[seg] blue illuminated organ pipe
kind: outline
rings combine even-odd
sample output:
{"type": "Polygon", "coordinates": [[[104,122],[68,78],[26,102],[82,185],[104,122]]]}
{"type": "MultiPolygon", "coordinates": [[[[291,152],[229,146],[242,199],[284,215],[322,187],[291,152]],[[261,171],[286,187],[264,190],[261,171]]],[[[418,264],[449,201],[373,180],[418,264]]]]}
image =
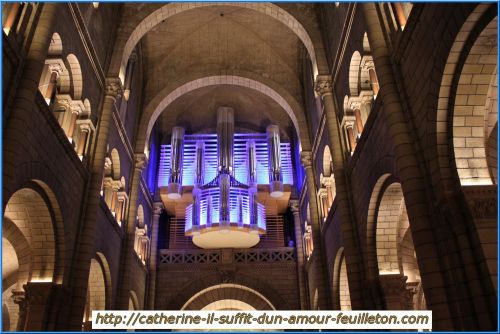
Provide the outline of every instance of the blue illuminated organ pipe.
{"type": "Polygon", "coordinates": [[[249,140],[246,145],[247,157],[247,164],[249,192],[250,228],[251,233],[258,233],[258,213],[257,190],[257,172],[256,163],[257,165],[256,156],[256,146],[254,140],[249,140]]]}
{"type": "Polygon", "coordinates": [[[271,125],[267,127],[268,150],[269,158],[269,176],[270,196],[275,197],[279,197],[283,196],[283,183],[281,169],[281,153],[280,146],[281,148],[279,129],[278,125],[271,125]]]}
{"type": "Polygon", "coordinates": [[[172,129],[171,148],[171,168],[169,181],[168,186],[168,196],[172,199],[177,199],[181,198],[182,190],[182,172],[183,152],[184,132],[184,128],[180,127],[175,127],[172,129]]]}
{"type": "Polygon", "coordinates": [[[223,232],[229,231],[230,223],[230,176],[233,170],[234,154],[233,148],[234,138],[234,116],[233,109],[228,107],[222,107],[218,109],[217,120],[218,148],[218,168],[220,173],[219,178],[220,209],[219,214],[219,221],[220,231],[223,232]]]}
{"type": "Polygon", "coordinates": [[[193,197],[192,216],[192,230],[193,234],[199,234],[201,215],[201,191],[200,187],[203,185],[204,163],[204,143],[201,141],[197,141],[196,144],[195,177],[194,187],[192,193],[193,197]]]}
{"type": "Polygon", "coordinates": [[[218,110],[217,123],[218,145],[218,164],[219,172],[224,173],[232,174],[233,168],[233,162],[234,156],[233,152],[234,134],[234,116],[233,109],[228,107],[220,107],[218,110]]]}

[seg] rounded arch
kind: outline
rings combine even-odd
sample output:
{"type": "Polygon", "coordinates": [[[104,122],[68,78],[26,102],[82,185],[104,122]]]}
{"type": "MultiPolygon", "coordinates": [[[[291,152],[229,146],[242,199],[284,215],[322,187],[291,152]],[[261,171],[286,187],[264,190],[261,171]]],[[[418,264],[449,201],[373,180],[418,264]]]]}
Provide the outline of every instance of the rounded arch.
{"type": "Polygon", "coordinates": [[[263,295],[259,292],[244,285],[228,283],[224,283],[222,284],[218,284],[204,289],[198,292],[185,302],[181,309],[182,310],[201,310],[220,301],[227,300],[235,300],[246,304],[257,310],[276,310],[272,303],[263,295]]]}
{"type": "Polygon", "coordinates": [[[376,245],[379,274],[389,274],[400,273],[400,269],[398,255],[398,235],[400,219],[403,214],[403,207],[405,204],[403,198],[403,192],[400,183],[391,183],[385,190],[380,200],[376,220],[376,245]]]}
{"type": "Polygon", "coordinates": [[[137,227],[143,229],[141,228],[145,228],[145,224],[144,211],[142,204],[141,203],[138,207],[137,212],[137,227]]]}
{"type": "Polygon", "coordinates": [[[323,174],[326,178],[327,177],[331,176],[332,172],[332,159],[330,147],[327,145],[326,144],[323,153],[323,174]]]}
{"type": "Polygon", "coordinates": [[[144,114],[141,119],[137,139],[136,149],[141,152],[147,152],[147,147],[152,129],[156,121],[165,108],[178,98],[187,93],[200,88],[216,85],[233,85],[248,88],[259,92],[266,95],[272,99],[283,108],[290,118],[295,129],[301,146],[305,151],[311,148],[306,125],[301,127],[298,124],[306,124],[305,117],[299,103],[286,91],[282,89],[271,81],[261,77],[255,78],[246,77],[244,73],[236,73],[233,75],[212,75],[204,76],[194,75],[194,79],[188,79],[183,83],[167,87],[154,97],[145,109],[144,114]]]}
{"type": "Polygon", "coordinates": [[[350,95],[353,96],[357,96],[359,95],[360,85],[360,76],[361,54],[357,51],[355,51],[352,56],[351,59],[349,69],[349,87],[350,95]]]}
{"type": "Polygon", "coordinates": [[[456,93],[453,103],[452,115],[453,147],[457,170],[461,185],[492,184],[494,180],[492,180],[486,157],[487,153],[485,145],[487,141],[485,125],[485,121],[490,113],[491,103],[487,98],[489,87],[496,89],[496,71],[497,49],[496,37],[497,29],[497,17],[484,28],[473,44],[459,75],[456,93]]]}
{"type": "Polygon", "coordinates": [[[30,280],[31,262],[33,255],[29,242],[15,223],[10,219],[5,216],[2,225],[2,273],[3,291],[16,283],[16,289],[22,289],[23,285],[30,280]]]}
{"type": "MultiPolygon", "coordinates": [[[[438,184],[442,184],[443,188],[454,187],[458,178],[458,184],[477,182],[492,183],[488,171],[469,171],[469,160],[465,159],[470,151],[474,152],[474,147],[467,147],[466,138],[455,137],[455,133],[461,136],[470,133],[469,146],[480,137],[479,132],[477,138],[472,137],[472,122],[477,121],[470,117],[471,109],[484,109],[484,105],[480,106],[479,101],[483,98],[471,98],[472,105],[468,105],[468,97],[465,93],[470,87],[464,86],[473,86],[472,79],[474,73],[464,73],[472,69],[476,66],[465,66],[468,57],[471,62],[475,57],[478,61],[486,59],[480,55],[470,58],[470,52],[478,38],[480,34],[484,32],[486,27],[496,20],[496,7],[490,4],[479,4],[467,18],[456,36],[445,63],[438,96],[438,103],[430,106],[432,112],[435,116],[432,132],[436,133],[435,137],[429,139],[431,147],[436,147],[435,154],[437,158],[430,161],[436,161],[434,168],[439,169],[439,173],[434,173],[434,181],[438,184]],[[464,93],[466,105],[462,105],[464,98],[456,99],[460,92],[464,93]],[[461,76],[463,86],[459,92],[460,81],[461,76]],[[466,125],[467,115],[469,115],[469,125],[466,125]],[[457,170],[461,166],[462,171],[457,170]],[[458,126],[463,122],[463,126],[458,126]]],[[[479,153],[483,156],[477,159],[484,159],[484,153],[479,153]]],[[[484,162],[477,162],[484,167],[484,162]]],[[[476,152],[483,151],[480,147],[476,152]]],[[[483,37],[483,41],[488,40],[483,37]]],[[[492,56],[484,55],[488,58],[492,56]]]]}
{"type": "Polygon", "coordinates": [[[73,99],[78,100],[82,99],[83,83],[82,73],[81,69],[80,64],[77,58],[74,54],[69,54],[66,58],[69,70],[71,74],[71,82],[73,97],[73,99]]]}
{"type": "Polygon", "coordinates": [[[128,304],[129,310],[138,310],[139,308],[139,301],[137,295],[135,291],[131,290],[130,292],[129,301],[129,306],[128,304]]]}
{"type": "Polygon", "coordinates": [[[225,273],[220,272],[207,275],[193,280],[180,287],[177,294],[167,300],[166,305],[162,306],[163,309],[172,310],[179,310],[194,296],[200,292],[210,287],[217,286],[221,284],[231,284],[239,286],[243,286],[258,293],[266,298],[273,307],[277,310],[289,310],[291,308],[287,301],[271,286],[261,280],[238,273],[228,273],[229,276],[235,275],[234,277],[227,279],[231,282],[221,282],[226,279],[221,279],[222,276],[225,276],[225,273]]]}
{"type": "MultiPolygon", "coordinates": [[[[62,230],[62,221],[58,205],[55,201],[55,196],[50,192],[47,194],[42,187],[36,185],[39,183],[32,183],[30,187],[22,188],[16,191],[9,199],[6,206],[4,214],[4,221],[11,226],[12,234],[15,234],[14,229],[9,222],[12,222],[17,228],[23,237],[19,237],[14,243],[26,240],[31,252],[32,257],[30,267],[29,281],[48,281],[60,283],[62,282],[64,266],[62,262],[62,254],[64,254],[64,234],[62,230]],[[62,237],[57,235],[57,230],[62,237]]],[[[25,275],[19,278],[25,279],[25,275]]]]}
{"type": "Polygon", "coordinates": [[[92,259],[91,262],[89,275],[88,286],[88,298],[89,314],[93,310],[101,310],[105,309],[106,303],[106,287],[103,268],[100,264],[96,259],[92,259]]]}
{"type": "Polygon", "coordinates": [[[111,170],[112,178],[115,180],[120,180],[121,173],[120,158],[118,151],[115,147],[114,149],[112,149],[110,154],[111,162],[111,170]]]}
{"type": "Polygon", "coordinates": [[[374,280],[378,275],[377,255],[376,240],[376,231],[377,209],[381,194],[384,183],[388,180],[391,175],[387,173],[379,177],[373,188],[369,203],[367,219],[366,249],[367,258],[366,261],[367,265],[368,273],[370,280],[374,280]]]}
{"type": "Polygon", "coordinates": [[[345,262],[344,248],[340,247],[337,252],[334,263],[332,282],[332,286],[334,309],[345,310],[351,310],[351,304],[349,286],[348,278],[346,260],[345,262]]]}
{"type": "MultiPolygon", "coordinates": [[[[173,16],[190,10],[212,6],[213,3],[196,2],[188,5],[180,3],[170,3],[165,5],[151,13],[138,24],[128,38],[123,48],[123,52],[118,51],[121,56],[118,75],[123,84],[124,82],[127,62],[132,52],[142,37],[157,25],[173,16]]],[[[304,45],[311,59],[314,77],[318,74],[318,68],[314,45],[308,33],[299,21],[293,16],[283,9],[276,5],[271,3],[242,3],[235,2],[231,3],[222,3],[225,6],[239,7],[252,10],[271,17],[279,21],[289,28],[301,41],[304,45]]]]}

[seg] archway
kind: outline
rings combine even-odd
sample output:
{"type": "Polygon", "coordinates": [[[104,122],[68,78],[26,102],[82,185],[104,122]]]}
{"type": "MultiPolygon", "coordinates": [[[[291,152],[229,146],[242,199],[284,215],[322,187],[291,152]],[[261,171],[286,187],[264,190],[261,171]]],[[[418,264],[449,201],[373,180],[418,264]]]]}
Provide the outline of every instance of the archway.
{"type": "MultiPolygon", "coordinates": [[[[39,181],[32,181],[28,187],[17,190],[9,199],[5,207],[2,228],[2,275],[3,289],[2,294],[3,302],[2,306],[3,316],[9,323],[9,330],[19,330],[44,328],[46,319],[44,317],[33,319],[31,314],[20,317],[19,303],[30,302],[29,295],[31,288],[49,283],[62,283],[64,271],[64,235],[61,215],[55,196],[45,184],[39,181]]],[[[46,306],[50,305],[50,300],[46,300],[46,306]]]]}
{"type": "MultiPolygon", "coordinates": [[[[111,70],[117,73],[120,79],[124,82],[126,67],[130,55],[142,37],[159,24],[173,16],[190,10],[213,6],[213,3],[201,3],[192,3],[188,6],[180,3],[173,3],[167,4],[156,10],[141,21],[129,35],[123,37],[127,39],[125,44],[119,46],[111,65],[111,70]]],[[[298,37],[305,47],[311,60],[314,77],[318,74],[318,65],[314,45],[308,33],[299,21],[285,10],[274,4],[270,3],[224,3],[223,6],[239,7],[252,10],[259,13],[269,16],[279,21],[287,27],[298,37]]]]}
{"type": "Polygon", "coordinates": [[[387,176],[382,178],[384,183],[380,188],[384,190],[379,197],[376,213],[375,230],[375,236],[376,254],[379,278],[387,309],[425,309],[425,302],[419,269],[412,239],[411,230],[402,189],[400,183],[387,181],[387,176]]]}
{"type": "Polygon", "coordinates": [[[345,310],[351,310],[351,304],[349,286],[346,261],[345,260],[344,249],[342,246],[338,251],[335,259],[333,271],[332,276],[332,280],[333,302],[334,309],[345,310]]]}
{"type": "Polygon", "coordinates": [[[220,85],[229,85],[247,88],[258,92],[265,95],[276,102],[286,113],[289,117],[295,129],[300,146],[305,150],[310,149],[310,145],[309,138],[307,134],[307,127],[304,126],[300,127],[299,124],[305,124],[305,116],[298,102],[287,92],[278,87],[271,87],[272,81],[266,82],[265,78],[250,78],[239,74],[227,75],[213,75],[201,77],[197,76],[192,80],[188,80],[184,83],[175,85],[171,87],[167,87],[157,94],[146,107],[140,122],[136,146],[136,150],[147,152],[148,143],[154,125],[161,114],[169,105],[182,96],[190,92],[204,87],[220,85]]]}
{"type": "Polygon", "coordinates": [[[236,307],[230,309],[243,310],[249,310],[242,307],[250,306],[252,310],[275,310],[274,306],[267,298],[257,291],[248,287],[242,285],[225,283],[212,286],[208,288],[201,290],[186,301],[180,310],[203,310],[207,308],[214,310],[218,310],[229,309],[224,307],[236,307]]]}

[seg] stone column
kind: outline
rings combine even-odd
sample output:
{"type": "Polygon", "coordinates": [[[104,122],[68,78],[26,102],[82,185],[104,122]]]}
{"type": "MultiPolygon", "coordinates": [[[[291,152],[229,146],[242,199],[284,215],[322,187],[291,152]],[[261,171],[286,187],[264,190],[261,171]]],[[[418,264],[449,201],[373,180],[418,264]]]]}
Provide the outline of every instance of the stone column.
{"type": "Polygon", "coordinates": [[[138,197],[141,179],[142,177],[142,171],[146,164],[146,157],[143,153],[135,154],[135,163],[130,190],[130,203],[128,215],[125,226],[125,238],[122,249],[122,258],[120,272],[116,309],[120,310],[128,310],[129,304],[129,299],[131,287],[131,280],[132,280],[130,268],[133,260],[134,252],[135,230],[138,203],[138,197]]]}
{"type": "Polygon", "coordinates": [[[74,269],[70,273],[74,282],[72,294],[72,306],[70,320],[70,326],[67,330],[81,331],[81,329],[85,303],[86,299],[89,273],[91,260],[95,254],[94,242],[96,234],[96,223],[100,200],[100,193],[104,170],[104,164],[107,152],[109,129],[112,123],[112,114],[115,107],[115,102],[121,95],[121,83],[119,78],[106,79],[106,89],[99,122],[97,138],[93,160],[90,166],[90,176],[84,221],[80,234],[78,249],[76,253],[74,269]]]}
{"type": "Polygon", "coordinates": [[[485,263],[481,262],[474,266],[454,266],[450,267],[450,263],[462,263],[478,257],[477,250],[477,236],[462,215],[456,214],[451,223],[448,212],[457,212],[452,207],[458,204],[454,199],[436,202],[428,190],[431,186],[428,176],[422,171],[422,166],[425,162],[415,134],[416,127],[412,122],[412,116],[403,107],[401,97],[404,86],[398,87],[397,77],[394,72],[397,66],[392,60],[377,9],[378,3],[362,3],[361,7],[365,20],[367,34],[380,87],[378,98],[383,101],[382,115],[393,149],[398,176],[401,182],[416,252],[419,262],[423,288],[432,287],[432,293],[428,293],[426,297],[429,308],[434,310],[433,318],[435,330],[453,329],[458,330],[486,329],[497,328],[497,296],[490,281],[478,279],[488,270],[485,263]],[[431,259],[428,254],[434,254],[431,259]],[[442,247],[444,241],[447,246],[442,247]],[[463,321],[457,319],[469,319],[463,321]]]}
{"type": "Polygon", "coordinates": [[[51,304],[51,297],[54,284],[51,282],[28,282],[24,287],[25,291],[26,307],[26,319],[24,329],[26,331],[40,331],[47,330],[47,322],[51,304]]]}
{"type": "Polygon", "coordinates": [[[406,283],[407,277],[403,275],[399,274],[390,274],[386,275],[380,275],[379,277],[386,304],[386,310],[410,310],[414,308],[412,306],[413,302],[413,292],[408,288],[406,283]]]}
{"type": "MultiPolygon", "coordinates": [[[[7,119],[4,125],[6,132],[4,138],[8,138],[9,133],[8,129],[12,126],[15,132],[25,127],[22,118],[23,116],[27,117],[32,114],[39,83],[47,56],[54,25],[55,21],[58,16],[58,11],[61,6],[56,3],[43,3],[39,19],[36,23],[36,28],[27,54],[24,61],[22,72],[10,110],[7,115],[7,119]]],[[[3,144],[6,146],[10,143],[6,140],[3,144]]]]}
{"type": "Polygon", "coordinates": [[[301,163],[306,172],[306,183],[309,196],[309,202],[311,221],[313,244],[314,250],[313,254],[314,272],[314,277],[309,277],[309,282],[312,282],[318,291],[318,305],[320,310],[326,310],[330,309],[330,296],[327,271],[325,261],[323,254],[321,227],[317,202],[317,195],[313,169],[312,166],[312,151],[302,151],[300,154],[301,163]]]}
{"type": "Polygon", "coordinates": [[[154,210],[152,223],[151,240],[151,245],[149,267],[149,273],[148,296],[148,302],[147,309],[154,310],[155,306],[156,286],[156,276],[158,252],[158,238],[159,220],[161,213],[163,210],[163,205],[160,201],[154,204],[154,210]]]}
{"type": "Polygon", "coordinates": [[[297,269],[299,292],[300,304],[301,310],[305,310],[309,309],[308,302],[309,300],[307,292],[307,284],[305,276],[304,261],[304,254],[302,233],[299,206],[299,200],[290,200],[289,204],[291,210],[293,214],[294,222],[294,230],[296,243],[297,269]]]}
{"type": "Polygon", "coordinates": [[[13,290],[12,293],[13,302],[17,305],[19,310],[17,326],[16,331],[25,331],[25,330],[27,303],[25,292],[24,290],[13,290]]]}
{"type": "Polygon", "coordinates": [[[352,214],[349,196],[350,191],[344,161],[345,154],[341,139],[341,134],[338,117],[337,108],[333,95],[331,77],[328,75],[321,75],[316,78],[315,89],[316,93],[322,98],[324,104],[325,112],[326,124],[328,131],[332,160],[336,194],[337,206],[341,221],[341,227],[342,239],[344,244],[346,265],[349,269],[349,284],[352,309],[369,309],[374,307],[370,305],[366,305],[363,296],[363,292],[366,288],[363,284],[363,260],[361,254],[362,250],[359,239],[353,214],[352,214]]]}

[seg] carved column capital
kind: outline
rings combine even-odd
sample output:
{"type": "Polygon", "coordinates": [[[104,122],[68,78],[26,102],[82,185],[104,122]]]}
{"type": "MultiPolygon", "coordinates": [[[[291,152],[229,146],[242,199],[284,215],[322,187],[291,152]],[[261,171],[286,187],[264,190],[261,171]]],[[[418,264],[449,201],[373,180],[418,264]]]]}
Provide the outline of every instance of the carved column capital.
{"type": "Polygon", "coordinates": [[[105,92],[106,96],[108,96],[116,100],[118,98],[121,96],[123,91],[121,82],[119,78],[107,78],[105,82],[105,92]]]}
{"type": "Polygon", "coordinates": [[[138,58],[137,52],[135,51],[136,50],[132,51],[129,57],[129,60],[128,61],[132,63],[132,62],[136,62],[138,58]]]}
{"type": "Polygon", "coordinates": [[[153,212],[154,216],[159,216],[162,212],[164,208],[164,207],[163,203],[159,202],[155,202],[153,205],[153,212]]]}
{"type": "Polygon", "coordinates": [[[290,199],[289,204],[290,209],[294,215],[299,213],[299,200],[291,200],[290,199]]]}
{"type": "Polygon", "coordinates": [[[147,161],[146,155],[142,153],[138,154],[135,154],[135,169],[141,171],[145,168],[147,161]]]}
{"type": "Polygon", "coordinates": [[[310,151],[301,151],[300,154],[300,160],[301,164],[305,169],[310,168],[312,168],[312,152],[310,151]]]}
{"type": "Polygon", "coordinates": [[[333,84],[330,75],[318,75],[315,82],[314,89],[317,95],[321,96],[322,98],[325,96],[334,94],[333,93],[333,84]]]}

